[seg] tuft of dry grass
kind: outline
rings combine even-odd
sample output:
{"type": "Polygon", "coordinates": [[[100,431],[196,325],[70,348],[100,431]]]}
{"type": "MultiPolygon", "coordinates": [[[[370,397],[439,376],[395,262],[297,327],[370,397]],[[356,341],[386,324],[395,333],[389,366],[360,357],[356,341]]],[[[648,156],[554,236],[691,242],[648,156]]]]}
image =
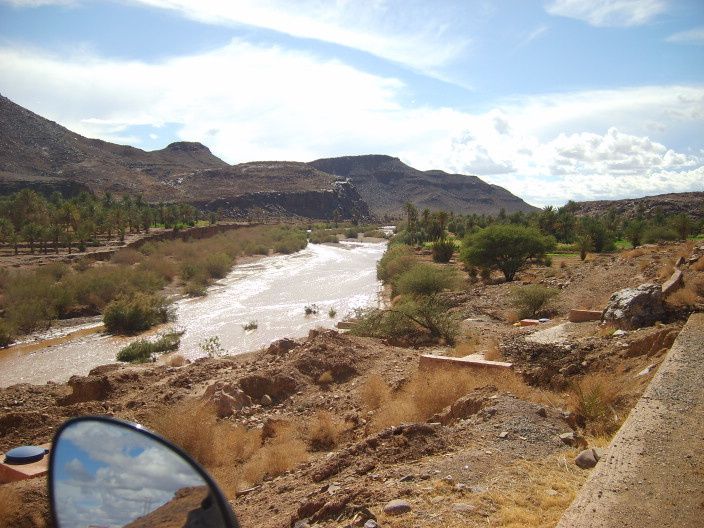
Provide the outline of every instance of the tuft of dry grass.
{"type": "Polygon", "coordinates": [[[343,422],[342,422],[329,412],[325,411],[319,411],[311,420],[308,427],[307,436],[308,441],[312,449],[316,451],[326,451],[331,450],[339,444],[340,437],[346,428],[343,422]]]}
{"type": "Polygon", "coordinates": [[[167,360],[167,365],[171,367],[179,367],[183,366],[187,364],[187,360],[183,355],[179,354],[174,354],[169,356],[167,360]]]}
{"type": "Polygon", "coordinates": [[[326,387],[334,382],[334,378],[330,370],[323,372],[319,377],[317,381],[320,386],[326,387]]]}
{"type": "Polygon", "coordinates": [[[657,276],[661,281],[665,281],[671,277],[675,270],[674,264],[671,262],[666,262],[660,269],[657,276]]]}
{"type": "Polygon", "coordinates": [[[365,381],[360,390],[360,397],[363,408],[368,411],[372,411],[377,409],[383,404],[389,400],[391,395],[391,390],[389,386],[379,374],[374,373],[365,381]]]}
{"type": "Polygon", "coordinates": [[[691,269],[695,271],[704,271],[704,256],[702,256],[695,262],[691,265],[691,269]]]}
{"type": "Polygon", "coordinates": [[[570,396],[569,405],[574,412],[585,419],[587,433],[596,436],[607,436],[613,434],[619,427],[623,418],[618,415],[617,408],[622,398],[622,394],[626,388],[624,377],[609,373],[597,372],[584,376],[580,381],[573,384],[570,396]]]}
{"type": "Polygon", "coordinates": [[[645,249],[641,248],[636,248],[624,252],[622,253],[622,257],[626,259],[631,259],[639,257],[646,254],[647,252],[645,249]]]}
{"type": "Polygon", "coordinates": [[[453,368],[434,368],[419,372],[396,394],[379,408],[372,420],[372,430],[378,430],[402,423],[424,421],[453,403],[458,399],[475,389],[492,386],[501,392],[510,393],[521,399],[543,403],[550,403],[557,396],[535,388],[529,387],[518,374],[507,369],[492,369],[460,370],[453,368]]]}
{"type": "Polygon", "coordinates": [[[14,528],[16,520],[15,517],[19,512],[22,501],[19,493],[9,485],[5,484],[6,485],[0,485],[0,528],[14,528]]]}
{"type": "Polygon", "coordinates": [[[676,308],[690,308],[696,306],[700,300],[698,295],[691,285],[688,285],[674,292],[667,297],[667,304],[676,308]]]}
{"type": "Polygon", "coordinates": [[[130,248],[123,248],[118,251],[112,255],[111,260],[112,264],[128,265],[132,265],[141,262],[144,258],[144,254],[130,248]]]}

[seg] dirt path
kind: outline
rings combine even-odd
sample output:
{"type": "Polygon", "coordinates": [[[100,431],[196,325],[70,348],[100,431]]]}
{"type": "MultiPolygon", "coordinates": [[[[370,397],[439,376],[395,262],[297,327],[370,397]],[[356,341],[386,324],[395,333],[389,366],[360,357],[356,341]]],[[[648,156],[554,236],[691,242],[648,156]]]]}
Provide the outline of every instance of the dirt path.
{"type": "Polygon", "coordinates": [[[557,528],[640,527],[646,526],[669,527],[687,527],[702,526],[704,511],[704,380],[704,313],[692,315],[644,395],[611,443],[608,454],[597,466],[575,501],[562,518],[557,528]]]}

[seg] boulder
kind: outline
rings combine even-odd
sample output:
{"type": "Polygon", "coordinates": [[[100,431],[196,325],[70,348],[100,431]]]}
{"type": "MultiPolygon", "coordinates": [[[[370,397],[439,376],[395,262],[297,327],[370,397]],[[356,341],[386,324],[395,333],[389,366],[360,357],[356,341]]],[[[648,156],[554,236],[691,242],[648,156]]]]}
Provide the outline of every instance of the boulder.
{"type": "Polygon", "coordinates": [[[223,381],[219,381],[210,385],[206,390],[202,399],[207,402],[213,404],[218,418],[224,418],[230,416],[235,412],[251,405],[253,400],[240,389],[236,384],[223,381]]]}
{"type": "Polygon", "coordinates": [[[278,355],[283,355],[297,346],[296,341],[288,338],[285,338],[272,342],[267,349],[267,354],[278,355]]]}
{"type": "Polygon", "coordinates": [[[447,407],[440,412],[430,418],[429,422],[435,422],[447,425],[459,420],[468,418],[479,412],[489,401],[487,396],[477,391],[472,391],[474,392],[460,398],[451,405],[447,407]]]}
{"type": "Polygon", "coordinates": [[[72,393],[58,400],[58,405],[68,405],[92,401],[99,401],[106,400],[111,395],[115,388],[113,384],[107,376],[88,376],[86,377],[74,375],[69,379],[68,384],[72,389],[72,393]]]}
{"type": "Polygon", "coordinates": [[[662,288],[656,284],[642,284],[636,288],[628,288],[615,292],[611,297],[604,312],[603,321],[615,324],[623,329],[635,329],[652,325],[664,315],[662,288]]]}

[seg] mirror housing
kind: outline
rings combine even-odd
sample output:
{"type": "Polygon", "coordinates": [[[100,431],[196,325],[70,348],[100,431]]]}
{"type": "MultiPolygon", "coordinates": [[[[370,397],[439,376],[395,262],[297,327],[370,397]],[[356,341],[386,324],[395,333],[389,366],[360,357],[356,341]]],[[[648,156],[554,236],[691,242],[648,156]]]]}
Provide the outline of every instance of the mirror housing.
{"type": "Polygon", "coordinates": [[[93,525],[118,526],[126,528],[167,527],[199,528],[203,527],[224,528],[239,528],[236,518],[223,494],[205,470],[181,449],[140,425],[108,417],[95,416],[74,418],[64,423],[55,434],[50,455],[48,484],[50,504],[54,526],[58,528],[93,525]]]}

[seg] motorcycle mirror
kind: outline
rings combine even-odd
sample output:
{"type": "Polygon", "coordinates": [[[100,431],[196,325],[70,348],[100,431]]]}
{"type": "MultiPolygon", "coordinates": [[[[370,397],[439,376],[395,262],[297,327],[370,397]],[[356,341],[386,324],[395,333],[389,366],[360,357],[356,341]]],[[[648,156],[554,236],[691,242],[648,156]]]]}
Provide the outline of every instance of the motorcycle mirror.
{"type": "Polygon", "coordinates": [[[52,446],[49,464],[49,494],[54,526],[58,528],[75,528],[93,526],[116,528],[205,528],[239,528],[238,523],[225,497],[205,470],[181,449],[139,425],[106,417],[81,417],[66,421],[56,433],[52,446]]]}

